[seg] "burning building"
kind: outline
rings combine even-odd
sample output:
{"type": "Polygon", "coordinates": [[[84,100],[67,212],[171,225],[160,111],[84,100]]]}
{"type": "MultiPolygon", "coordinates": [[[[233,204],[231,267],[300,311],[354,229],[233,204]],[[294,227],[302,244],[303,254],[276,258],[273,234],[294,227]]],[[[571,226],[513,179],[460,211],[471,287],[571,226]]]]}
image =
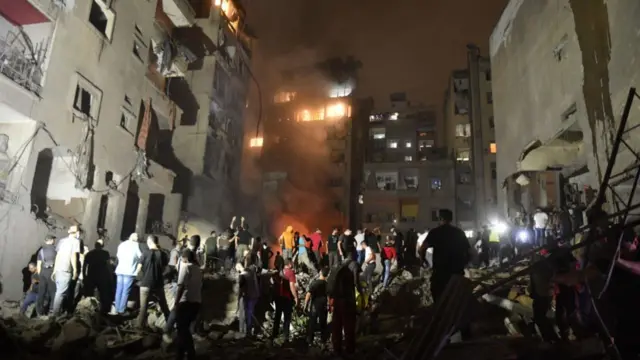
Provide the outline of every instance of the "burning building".
{"type": "Polygon", "coordinates": [[[313,79],[303,74],[286,80],[273,97],[265,112],[263,138],[253,139],[253,146],[263,146],[260,164],[263,180],[262,196],[266,222],[271,227],[264,232],[275,236],[287,225],[292,225],[301,232],[309,232],[319,228],[325,232],[336,226],[343,227],[356,226],[355,204],[357,204],[362,165],[358,142],[362,132],[358,115],[371,102],[355,100],[351,95],[353,87],[348,81],[338,86],[332,86],[328,81],[313,79]]]}

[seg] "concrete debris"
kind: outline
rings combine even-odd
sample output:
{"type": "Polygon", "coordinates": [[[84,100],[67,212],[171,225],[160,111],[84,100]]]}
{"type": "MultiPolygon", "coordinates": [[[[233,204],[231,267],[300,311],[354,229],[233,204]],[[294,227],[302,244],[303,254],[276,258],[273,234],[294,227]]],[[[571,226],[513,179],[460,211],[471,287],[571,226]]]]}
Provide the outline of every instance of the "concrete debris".
{"type": "MultiPolygon", "coordinates": [[[[134,328],[132,317],[122,319],[102,316],[98,313],[100,305],[96,298],[84,298],[79,303],[73,316],[66,318],[27,318],[19,314],[19,303],[4,302],[0,308],[0,345],[4,349],[15,349],[16,358],[44,359],[78,357],[100,359],[160,359],[170,357],[174,345],[163,342],[161,336],[166,321],[157,304],[150,304],[147,324],[149,330],[141,331],[134,328]]],[[[271,272],[260,275],[266,300],[257,306],[263,311],[256,310],[257,332],[254,337],[246,338],[237,331],[238,289],[234,276],[206,275],[203,290],[203,307],[199,334],[195,336],[196,350],[211,359],[296,358],[333,359],[330,344],[315,343],[310,346],[303,340],[307,330],[307,318],[300,309],[294,313],[290,329],[292,343],[269,342],[272,329],[274,307],[268,298],[271,272]]],[[[430,319],[432,301],[428,279],[430,270],[394,270],[388,287],[384,289],[377,278],[371,297],[371,311],[362,318],[357,357],[389,360],[402,353],[403,339],[410,337],[417,327],[430,319]]],[[[536,342],[531,322],[531,300],[526,289],[526,278],[514,283],[510,291],[485,296],[483,300],[473,305],[472,333],[483,338],[492,337],[493,341],[469,345],[465,342],[449,346],[442,354],[443,358],[467,357],[480,348],[493,349],[499,353],[513,355],[512,342],[518,339],[536,342]]],[[[314,277],[300,272],[297,276],[298,295],[301,300],[314,277]]],[[[484,277],[487,270],[471,269],[467,275],[474,281],[484,277]]],[[[174,304],[173,289],[167,285],[165,292],[169,306],[174,304]]],[[[532,351],[526,346],[526,353],[532,351]]]]}

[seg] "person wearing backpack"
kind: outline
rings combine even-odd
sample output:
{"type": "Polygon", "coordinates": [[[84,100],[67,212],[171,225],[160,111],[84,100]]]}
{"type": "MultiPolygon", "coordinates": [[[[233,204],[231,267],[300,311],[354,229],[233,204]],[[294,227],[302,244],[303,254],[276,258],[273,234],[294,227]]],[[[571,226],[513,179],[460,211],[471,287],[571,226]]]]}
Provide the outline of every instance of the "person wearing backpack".
{"type": "Polygon", "coordinates": [[[285,259],[285,263],[283,271],[277,274],[274,279],[275,291],[275,310],[271,341],[273,341],[279,336],[280,328],[280,320],[284,315],[283,328],[283,334],[286,342],[288,342],[290,333],[289,331],[294,307],[299,303],[296,284],[296,278],[291,259],[285,259]]]}

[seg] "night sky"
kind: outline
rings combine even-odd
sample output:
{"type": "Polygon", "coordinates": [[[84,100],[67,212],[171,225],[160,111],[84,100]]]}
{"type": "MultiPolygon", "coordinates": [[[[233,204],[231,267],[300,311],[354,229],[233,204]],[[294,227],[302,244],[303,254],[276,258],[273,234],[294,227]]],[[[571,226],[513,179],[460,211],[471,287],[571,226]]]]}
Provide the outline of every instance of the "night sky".
{"type": "Polygon", "coordinates": [[[259,37],[254,62],[254,72],[261,81],[268,82],[268,74],[275,60],[295,62],[302,61],[294,54],[311,52],[320,59],[324,57],[352,55],[364,62],[356,95],[374,97],[377,106],[387,106],[388,94],[395,91],[406,91],[413,103],[432,104],[441,110],[448,77],[452,70],[466,67],[466,44],[473,42],[480,46],[484,55],[488,53],[488,40],[492,30],[508,0],[274,0],[245,0],[249,22],[259,37]]]}

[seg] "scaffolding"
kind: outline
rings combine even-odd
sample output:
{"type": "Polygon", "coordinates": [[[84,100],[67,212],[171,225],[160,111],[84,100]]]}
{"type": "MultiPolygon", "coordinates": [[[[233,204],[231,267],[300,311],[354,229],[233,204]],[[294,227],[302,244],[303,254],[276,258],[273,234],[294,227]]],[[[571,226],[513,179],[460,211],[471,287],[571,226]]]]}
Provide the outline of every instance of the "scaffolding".
{"type": "MultiPolygon", "coordinates": [[[[449,283],[441,300],[435,303],[435,317],[415,334],[401,360],[430,360],[436,358],[446,343],[447,339],[453,334],[472,300],[480,298],[510,284],[518,278],[527,275],[536,263],[531,264],[525,268],[514,272],[507,278],[499,279],[489,286],[484,283],[495,278],[498,272],[512,271],[519,262],[543,250],[552,250],[548,244],[516,257],[508,263],[499,265],[495,270],[473,284],[470,280],[455,276],[449,283]],[[479,285],[474,292],[474,285],[479,285]]],[[[609,193],[616,207],[616,212],[608,215],[609,227],[620,230],[640,226],[640,219],[629,220],[629,215],[640,208],[640,202],[634,202],[635,193],[640,177],[640,154],[634,150],[626,139],[631,132],[640,129],[640,124],[628,126],[628,122],[633,103],[640,98],[635,88],[630,88],[624,108],[611,149],[606,169],[601,181],[597,197],[589,207],[589,211],[595,212],[601,210],[609,193]],[[622,145],[634,156],[634,161],[617,173],[613,173],[622,145]],[[622,183],[631,187],[626,200],[615,188],[622,183]]],[[[604,323],[600,320],[600,336],[611,359],[620,359],[620,355],[604,323]]],[[[596,224],[590,223],[580,228],[562,240],[567,241],[582,233],[595,229],[596,224]]],[[[594,244],[598,239],[594,237],[584,238],[588,239],[571,247],[572,251],[594,244]]],[[[620,253],[623,236],[618,237],[614,260],[620,253]]],[[[608,274],[610,278],[615,262],[613,260],[608,274]]],[[[587,247],[585,264],[590,260],[587,247]]],[[[594,307],[593,294],[591,294],[594,307]]]]}

